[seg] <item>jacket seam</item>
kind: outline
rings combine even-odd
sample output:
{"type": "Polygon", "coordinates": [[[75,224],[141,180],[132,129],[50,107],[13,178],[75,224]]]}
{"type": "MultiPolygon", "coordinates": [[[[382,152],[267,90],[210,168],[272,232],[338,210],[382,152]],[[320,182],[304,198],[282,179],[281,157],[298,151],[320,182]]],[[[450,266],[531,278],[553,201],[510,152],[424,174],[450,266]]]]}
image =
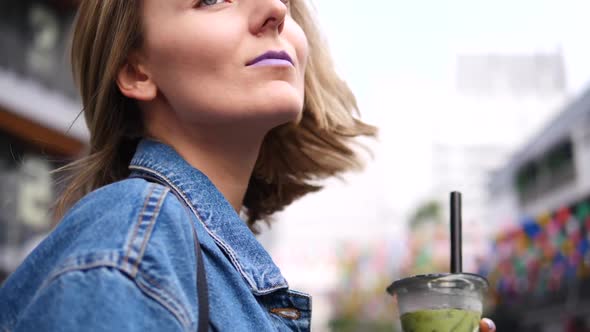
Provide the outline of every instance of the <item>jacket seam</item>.
{"type": "Polygon", "coordinates": [[[149,285],[142,285],[141,280],[136,280],[137,286],[148,296],[153,298],[157,302],[164,307],[168,309],[183,326],[187,329],[191,326],[190,319],[187,314],[180,312],[183,308],[182,304],[178,303],[172,293],[167,291],[158,283],[152,278],[147,276],[149,275],[142,272],[141,276],[149,285]],[[166,298],[159,295],[156,290],[160,290],[166,294],[166,298]],[[170,301],[165,299],[170,297],[170,301]],[[179,309],[175,308],[179,306],[179,309]],[[153,287],[148,287],[151,285],[153,287]]]}
{"type": "Polygon", "coordinates": [[[237,258],[235,253],[224,241],[220,239],[212,232],[209,229],[198,212],[194,208],[190,201],[186,196],[184,192],[173,183],[165,176],[156,170],[147,167],[136,165],[130,165],[129,168],[155,174],[160,177],[160,179],[176,190],[203,226],[209,235],[229,254],[230,258],[242,276],[248,283],[255,293],[262,295],[268,294],[279,289],[288,288],[288,285],[284,285],[280,283],[261,289],[258,288],[256,284],[248,275],[243,269],[237,258]]]}
{"type": "MultiPolygon", "coordinates": [[[[138,213],[137,221],[134,226],[132,236],[130,237],[129,244],[123,259],[123,263],[124,265],[129,264],[129,260],[131,252],[133,245],[133,241],[138,233],[145,210],[149,202],[149,200],[153,193],[156,187],[154,185],[150,185],[150,190],[144,201],[143,207],[142,208],[139,214],[138,213]]],[[[140,258],[138,257],[138,262],[140,258]]]]}
{"type": "Polygon", "coordinates": [[[137,273],[142,258],[145,252],[145,248],[146,248],[152,233],[154,225],[161,208],[164,198],[167,196],[168,190],[166,187],[163,192],[160,196],[157,203],[150,221],[149,222],[146,227],[147,227],[146,233],[145,233],[143,242],[138,255],[138,259],[135,261],[133,272],[137,273]]]}
{"type": "Polygon", "coordinates": [[[98,261],[96,262],[81,265],[65,266],[59,270],[51,274],[49,278],[42,284],[38,291],[39,293],[51,284],[54,281],[66,274],[77,271],[84,271],[103,268],[112,268],[118,270],[135,284],[143,294],[152,299],[170,312],[179,322],[185,329],[190,326],[190,320],[187,311],[181,303],[176,298],[171,291],[169,291],[158,283],[154,282],[154,278],[147,272],[140,269],[136,275],[132,275],[129,269],[111,261],[98,261]],[[138,275],[154,287],[142,285],[137,275],[138,275]],[[163,293],[163,296],[158,294],[159,292],[163,293]]]}

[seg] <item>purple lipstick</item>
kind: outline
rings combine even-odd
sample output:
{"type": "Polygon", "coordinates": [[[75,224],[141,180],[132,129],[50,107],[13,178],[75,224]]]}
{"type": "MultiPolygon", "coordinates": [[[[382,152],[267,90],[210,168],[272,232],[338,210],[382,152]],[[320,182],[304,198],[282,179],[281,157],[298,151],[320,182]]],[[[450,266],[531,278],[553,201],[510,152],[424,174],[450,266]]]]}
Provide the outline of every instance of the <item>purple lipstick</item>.
{"type": "Polygon", "coordinates": [[[294,65],[293,61],[287,52],[283,51],[269,51],[257,57],[250,61],[245,65],[249,66],[292,66],[294,65]]]}

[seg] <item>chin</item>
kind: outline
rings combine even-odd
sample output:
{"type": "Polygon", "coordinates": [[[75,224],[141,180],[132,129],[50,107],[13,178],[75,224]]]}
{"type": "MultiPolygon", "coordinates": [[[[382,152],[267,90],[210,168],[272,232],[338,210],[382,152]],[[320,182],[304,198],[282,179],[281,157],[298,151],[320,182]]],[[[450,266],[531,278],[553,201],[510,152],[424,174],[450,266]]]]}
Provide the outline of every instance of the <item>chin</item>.
{"type": "Polygon", "coordinates": [[[299,118],[303,108],[303,95],[291,87],[290,91],[286,89],[282,91],[278,89],[273,91],[268,91],[265,97],[257,103],[259,105],[257,111],[261,117],[266,118],[270,121],[272,127],[295,121],[299,118]]]}
{"type": "Polygon", "coordinates": [[[302,111],[302,107],[295,105],[289,105],[281,104],[269,109],[265,110],[259,114],[257,122],[264,123],[264,125],[267,129],[271,129],[278,126],[288,123],[297,121],[302,111]]]}

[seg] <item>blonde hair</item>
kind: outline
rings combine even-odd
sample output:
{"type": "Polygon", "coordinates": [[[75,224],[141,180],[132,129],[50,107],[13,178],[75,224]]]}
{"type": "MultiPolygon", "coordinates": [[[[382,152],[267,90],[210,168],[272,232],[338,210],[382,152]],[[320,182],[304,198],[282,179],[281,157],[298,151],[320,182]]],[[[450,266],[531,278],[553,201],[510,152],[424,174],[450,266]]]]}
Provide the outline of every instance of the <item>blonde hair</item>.
{"type": "MultiPolygon", "coordinates": [[[[338,76],[309,9],[303,0],[291,0],[291,16],[304,29],[309,45],[309,57],[305,77],[305,97],[303,110],[300,122],[282,125],[270,131],[264,140],[243,202],[247,212],[249,226],[254,230],[255,223],[260,220],[268,221],[268,217],[307,193],[319,190],[318,180],[352,169],[359,169],[362,165],[361,159],[352,145],[355,136],[376,136],[376,128],[357,120],[358,109],[355,97],[345,83],[338,76]]],[[[122,95],[116,84],[116,77],[119,70],[126,62],[129,51],[142,46],[141,0],[83,0],[79,7],[74,27],[71,55],[73,73],[82,98],[84,117],[90,133],[90,139],[88,155],[62,169],[73,174],[56,207],[56,216],[62,216],[68,208],[83,196],[92,190],[127,177],[129,173],[128,166],[143,131],[140,110],[134,101],[122,95]]]]}

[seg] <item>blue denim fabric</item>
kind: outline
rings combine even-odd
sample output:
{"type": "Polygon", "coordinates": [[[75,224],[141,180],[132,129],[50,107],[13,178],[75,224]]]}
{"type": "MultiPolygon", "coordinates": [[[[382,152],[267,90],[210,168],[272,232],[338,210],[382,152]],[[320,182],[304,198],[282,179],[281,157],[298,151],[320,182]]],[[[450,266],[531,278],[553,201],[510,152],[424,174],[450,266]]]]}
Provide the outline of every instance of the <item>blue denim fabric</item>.
{"type": "Polygon", "coordinates": [[[132,177],[98,189],[87,195],[71,208],[57,227],[27,258],[0,288],[0,331],[196,331],[198,319],[198,301],[196,285],[196,261],[191,223],[195,225],[202,250],[209,289],[210,331],[310,331],[311,296],[290,289],[279,269],[232,207],[204,174],[189,165],[170,146],[144,138],[140,143],[130,166],[132,177]],[[188,210],[169,188],[174,188],[188,205],[188,210]],[[137,178],[146,176],[168,186],[137,178]]]}

